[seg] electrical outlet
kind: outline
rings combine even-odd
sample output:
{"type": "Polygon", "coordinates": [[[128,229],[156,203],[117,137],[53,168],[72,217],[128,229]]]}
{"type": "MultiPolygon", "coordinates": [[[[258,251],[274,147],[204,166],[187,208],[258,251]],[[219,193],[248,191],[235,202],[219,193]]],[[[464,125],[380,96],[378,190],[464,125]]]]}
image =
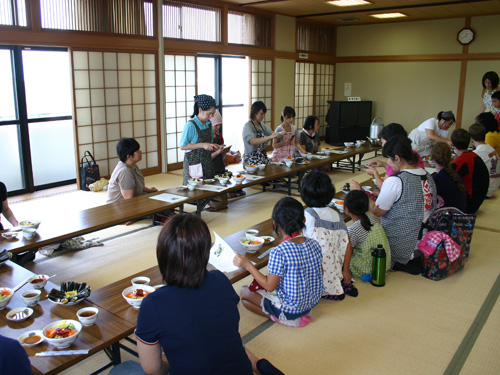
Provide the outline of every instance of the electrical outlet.
{"type": "Polygon", "coordinates": [[[344,83],[344,96],[348,97],[351,96],[352,86],[352,84],[350,83],[344,83]]]}

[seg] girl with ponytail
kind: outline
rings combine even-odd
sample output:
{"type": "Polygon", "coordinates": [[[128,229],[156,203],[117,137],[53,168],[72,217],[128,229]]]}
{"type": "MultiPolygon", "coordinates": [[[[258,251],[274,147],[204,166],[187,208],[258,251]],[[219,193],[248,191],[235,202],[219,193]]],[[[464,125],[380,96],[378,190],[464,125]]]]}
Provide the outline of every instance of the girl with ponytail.
{"type": "Polygon", "coordinates": [[[366,193],[360,190],[353,190],[347,194],[344,201],[345,213],[353,219],[353,224],[348,228],[348,232],[353,249],[353,254],[350,264],[350,269],[354,277],[358,277],[365,281],[370,281],[372,276],[367,276],[363,277],[363,275],[370,275],[372,271],[372,260],[371,249],[375,247],[379,244],[383,245],[387,255],[386,267],[388,272],[391,266],[391,255],[389,243],[385,232],[378,219],[372,216],[367,215],[369,208],[369,199],[366,193]]]}
{"type": "Polygon", "coordinates": [[[454,207],[464,212],[466,209],[467,191],[460,176],[455,172],[451,166],[452,159],[451,148],[447,143],[439,142],[434,145],[431,152],[431,156],[436,168],[437,173],[432,176],[436,185],[438,198],[437,208],[444,207],[454,207]]]}

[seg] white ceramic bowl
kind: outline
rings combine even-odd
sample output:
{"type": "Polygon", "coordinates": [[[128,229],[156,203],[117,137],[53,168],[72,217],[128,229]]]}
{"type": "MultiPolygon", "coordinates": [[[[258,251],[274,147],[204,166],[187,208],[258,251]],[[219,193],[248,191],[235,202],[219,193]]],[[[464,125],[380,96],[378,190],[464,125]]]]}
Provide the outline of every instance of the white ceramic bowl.
{"type": "Polygon", "coordinates": [[[30,289],[22,293],[21,296],[24,302],[27,306],[33,306],[37,304],[40,299],[41,295],[41,290],[34,289],[30,289]]]}
{"type": "Polygon", "coordinates": [[[188,180],[188,185],[192,185],[197,186],[201,185],[204,182],[200,179],[196,179],[198,180],[193,179],[189,179],[191,180],[188,180]]]}
{"type": "Polygon", "coordinates": [[[326,154],[324,155],[329,156],[331,154],[332,150],[328,148],[323,148],[322,151],[326,154]]]}
{"type": "Polygon", "coordinates": [[[254,252],[258,250],[262,247],[265,242],[264,238],[259,237],[247,238],[249,237],[245,237],[240,239],[240,242],[247,252],[254,252]],[[246,241],[259,242],[256,244],[245,244],[244,241],[246,241]]]}
{"type": "Polygon", "coordinates": [[[133,286],[141,287],[145,285],[149,285],[150,281],[150,277],[140,276],[132,279],[131,282],[133,286]]]}
{"type": "Polygon", "coordinates": [[[21,345],[28,347],[32,347],[37,345],[44,341],[44,338],[41,330],[34,330],[25,333],[18,337],[18,340],[21,345]],[[39,340],[32,343],[25,343],[24,340],[31,336],[38,336],[39,340]]]}
{"type": "Polygon", "coordinates": [[[258,230],[254,229],[250,229],[245,232],[245,236],[248,238],[252,238],[258,236],[259,232],[258,230]]]}
{"type": "Polygon", "coordinates": [[[232,178],[233,180],[236,184],[240,184],[244,181],[246,177],[242,176],[243,177],[237,177],[233,176],[232,178]]]}
{"type": "Polygon", "coordinates": [[[82,324],[76,320],[72,320],[68,319],[69,320],[61,320],[53,322],[44,327],[42,331],[43,338],[50,344],[58,348],[65,348],[70,346],[74,342],[75,342],[80,333],[82,328],[82,324]],[[52,329],[58,327],[65,327],[71,324],[76,332],[74,335],[62,338],[50,338],[46,336],[47,330],[52,329]]]}
{"type": "Polygon", "coordinates": [[[187,185],[188,190],[190,191],[194,191],[196,187],[196,185],[192,184],[188,184],[190,185],[187,185]]]}
{"type": "Polygon", "coordinates": [[[77,315],[79,321],[85,326],[92,326],[96,321],[98,317],[99,309],[94,307],[88,307],[78,310],[77,315]]]}
{"type": "Polygon", "coordinates": [[[31,240],[35,237],[37,229],[35,228],[23,228],[22,233],[23,231],[23,237],[27,240],[31,240]]]}
{"type": "Polygon", "coordinates": [[[10,293],[11,294],[7,296],[0,300],[0,310],[4,309],[9,303],[12,298],[13,294],[13,289],[5,287],[1,287],[0,290],[0,292],[10,293]]]}
{"type": "Polygon", "coordinates": [[[354,143],[352,142],[344,142],[345,147],[353,147],[354,145],[354,143]]]}
{"type": "Polygon", "coordinates": [[[43,289],[47,283],[49,276],[44,274],[38,274],[40,275],[35,275],[29,278],[28,283],[35,289],[43,289]],[[35,281],[38,279],[45,279],[41,281],[35,281]]]}
{"type": "Polygon", "coordinates": [[[40,225],[40,221],[34,220],[24,220],[20,222],[19,221],[19,226],[24,229],[27,228],[33,228],[38,229],[39,225],[40,225]]]}
{"type": "Polygon", "coordinates": [[[264,170],[266,166],[266,164],[259,164],[258,166],[259,170],[264,170]]]}
{"type": "Polygon", "coordinates": [[[245,166],[246,171],[249,173],[255,173],[257,171],[258,167],[254,165],[247,165],[249,166],[245,166]]]}
{"type": "Polygon", "coordinates": [[[154,287],[148,286],[149,285],[145,285],[140,287],[134,286],[129,287],[123,290],[122,295],[125,300],[133,307],[138,309],[139,308],[141,303],[142,303],[143,298],[133,299],[135,298],[128,298],[126,295],[136,290],[137,289],[141,289],[150,293],[155,291],[154,287]]]}
{"type": "Polygon", "coordinates": [[[284,161],[286,166],[289,167],[291,167],[293,164],[293,160],[286,160],[284,161]]]}
{"type": "Polygon", "coordinates": [[[229,180],[229,177],[216,177],[220,184],[223,185],[227,184],[229,180]]]}

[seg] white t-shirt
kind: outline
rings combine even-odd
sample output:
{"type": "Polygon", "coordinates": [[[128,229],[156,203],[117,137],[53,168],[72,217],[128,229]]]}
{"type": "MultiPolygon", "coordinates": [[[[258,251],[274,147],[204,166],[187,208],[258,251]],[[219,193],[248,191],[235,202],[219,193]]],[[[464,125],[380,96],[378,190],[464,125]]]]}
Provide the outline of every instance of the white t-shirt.
{"type": "MultiPolygon", "coordinates": [[[[393,204],[400,198],[402,191],[402,183],[401,179],[395,176],[390,176],[384,180],[380,193],[376,201],[376,206],[383,210],[388,211],[392,208],[393,204]]],[[[421,176],[426,174],[425,170],[421,168],[411,169],[402,170],[414,175],[421,176]]],[[[432,207],[432,199],[430,199],[430,204],[426,204],[424,215],[424,223],[428,219],[430,215],[430,211],[432,207]]],[[[424,192],[424,186],[422,186],[422,195],[431,193],[429,192],[424,192]]]]}
{"type": "Polygon", "coordinates": [[[488,170],[490,175],[490,179],[489,188],[487,193],[487,197],[492,197],[498,189],[500,185],[500,165],[499,156],[494,148],[488,144],[482,144],[478,146],[474,151],[484,162],[488,170]]]}
{"type": "Polygon", "coordinates": [[[426,129],[430,129],[434,131],[434,134],[440,137],[444,138],[448,138],[449,130],[440,129],[438,125],[440,121],[436,118],[430,118],[419,125],[418,128],[419,131],[425,133],[426,129]]]}

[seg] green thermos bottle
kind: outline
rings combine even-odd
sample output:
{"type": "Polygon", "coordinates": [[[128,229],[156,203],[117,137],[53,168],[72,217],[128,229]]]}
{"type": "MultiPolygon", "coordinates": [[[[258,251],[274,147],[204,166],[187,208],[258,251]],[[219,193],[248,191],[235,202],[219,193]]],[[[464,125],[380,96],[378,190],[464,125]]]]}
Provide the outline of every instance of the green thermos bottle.
{"type": "Polygon", "coordinates": [[[372,255],[372,277],[371,284],[374,286],[381,287],[385,285],[386,260],[386,253],[384,248],[382,244],[378,244],[377,248],[373,248],[372,255]]]}

